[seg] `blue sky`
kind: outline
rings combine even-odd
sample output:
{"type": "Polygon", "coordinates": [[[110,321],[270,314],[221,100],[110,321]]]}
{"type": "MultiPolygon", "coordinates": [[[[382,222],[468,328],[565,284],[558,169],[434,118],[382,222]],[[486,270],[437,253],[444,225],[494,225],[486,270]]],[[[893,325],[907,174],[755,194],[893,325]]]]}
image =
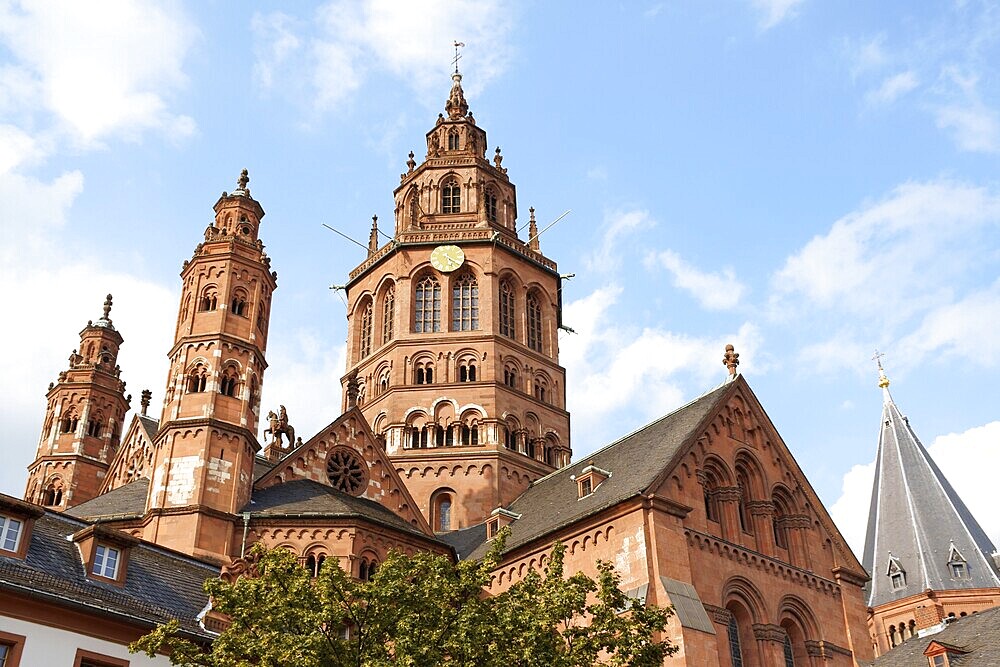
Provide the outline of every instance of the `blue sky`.
{"type": "Polygon", "coordinates": [[[993,377],[1000,366],[1000,158],[1000,7],[996,2],[843,3],[790,0],[706,3],[414,2],[298,3],[283,12],[268,3],[0,2],[0,280],[7,314],[0,371],[7,466],[0,468],[0,490],[20,496],[39,433],[46,387],[63,368],[85,321],[99,316],[104,293],[116,295],[112,317],[125,339],[120,361],[135,406],[144,387],[161,402],[179,290],[178,272],[211,220],[214,201],[248,167],[252,192],[267,212],[261,233],[279,277],[270,331],[264,405],[284,404],[299,433],[313,433],[337,416],[346,322],[343,302],[327,286],[342,282],[364,252],[321,227],[326,223],[364,241],[372,214],[391,219],[393,191],[410,150],[422,156],[423,139],[448,95],[453,39],[466,42],[461,65],[470,106],[517,187],[522,222],[533,205],[541,225],[573,211],[540,238],[543,251],[576,277],[566,285],[564,322],[578,333],[561,336],[575,455],[581,456],[722,382],[724,344],[735,343],[746,376],[813,485],[860,552],[881,403],[871,356],[881,349],[897,402],[996,543],[1000,534],[989,496],[1000,464],[1000,426],[993,377]]]}

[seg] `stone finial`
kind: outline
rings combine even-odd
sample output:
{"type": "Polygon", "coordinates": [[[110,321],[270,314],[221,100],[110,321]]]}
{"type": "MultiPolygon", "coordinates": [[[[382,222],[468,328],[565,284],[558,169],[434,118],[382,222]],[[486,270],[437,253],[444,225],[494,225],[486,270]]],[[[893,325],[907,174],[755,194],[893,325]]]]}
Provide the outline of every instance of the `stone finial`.
{"type": "Polygon", "coordinates": [[[530,216],[529,223],[529,246],[531,250],[540,251],[540,243],[538,237],[538,230],[535,217],[535,209],[531,206],[529,209],[530,216]]]}
{"type": "Polygon", "coordinates": [[[725,350],[725,354],[723,359],[723,363],[727,368],[729,372],[730,378],[734,378],[737,372],[737,368],[739,364],[739,353],[735,352],[735,347],[731,344],[727,344],[725,350]]]}
{"type": "Polygon", "coordinates": [[[141,398],[140,402],[141,408],[141,412],[142,416],[146,416],[148,408],[151,402],[152,392],[148,389],[144,389],[141,393],[141,398]]]}
{"type": "Polygon", "coordinates": [[[448,115],[449,119],[456,120],[464,117],[467,113],[469,108],[464,96],[464,92],[461,85],[462,75],[456,71],[452,76],[453,84],[445,108],[448,115]]]}
{"type": "Polygon", "coordinates": [[[245,193],[249,194],[249,190],[247,186],[249,181],[248,169],[244,168],[241,172],[237,182],[238,184],[238,190],[244,191],[245,193]]]}
{"type": "Polygon", "coordinates": [[[358,378],[357,369],[354,369],[349,375],[347,379],[347,408],[350,409],[356,407],[360,389],[358,378]]]}
{"type": "Polygon", "coordinates": [[[371,227],[368,245],[368,255],[369,257],[375,254],[378,249],[378,238],[377,215],[372,215],[372,227],[371,227]]]}
{"type": "Polygon", "coordinates": [[[408,159],[406,163],[408,169],[407,173],[411,173],[414,171],[416,164],[414,157],[414,152],[410,151],[408,155],[408,159]]]}
{"type": "Polygon", "coordinates": [[[102,319],[110,321],[109,315],[112,307],[112,295],[108,294],[104,302],[103,307],[103,314],[102,319]]]}

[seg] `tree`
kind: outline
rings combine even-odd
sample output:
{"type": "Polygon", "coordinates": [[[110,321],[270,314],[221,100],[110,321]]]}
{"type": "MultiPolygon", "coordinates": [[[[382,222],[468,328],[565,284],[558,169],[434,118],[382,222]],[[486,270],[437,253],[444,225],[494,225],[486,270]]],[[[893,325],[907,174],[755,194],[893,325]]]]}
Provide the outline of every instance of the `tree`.
{"type": "Polygon", "coordinates": [[[213,610],[227,616],[231,622],[210,646],[200,646],[179,636],[176,621],[161,626],[129,647],[151,655],[168,650],[172,664],[196,667],[234,667],[244,665],[315,667],[451,666],[460,667],[581,667],[601,664],[619,667],[653,667],[677,649],[660,636],[671,612],[625,596],[619,588],[619,577],[609,563],[599,563],[597,580],[580,573],[564,576],[564,547],[557,543],[542,574],[534,571],[503,594],[491,596],[484,592],[503,547],[502,536],[484,560],[453,563],[447,557],[428,553],[407,556],[393,551],[369,581],[355,580],[329,558],[314,579],[288,550],[255,546],[249,556],[253,571],[231,582],[220,579],[206,581],[205,590],[212,597],[213,610]]]}

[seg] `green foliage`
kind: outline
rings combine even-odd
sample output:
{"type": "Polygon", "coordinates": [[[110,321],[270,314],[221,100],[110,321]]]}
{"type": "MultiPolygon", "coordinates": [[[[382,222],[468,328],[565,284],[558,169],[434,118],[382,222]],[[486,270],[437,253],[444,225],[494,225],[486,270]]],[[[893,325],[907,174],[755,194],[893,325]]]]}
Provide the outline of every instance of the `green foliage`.
{"type": "Polygon", "coordinates": [[[622,595],[618,576],[609,563],[600,562],[597,581],[581,573],[564,576],[564,546],[557,544],[543,573],[534,572],[502,594],[490,596],[484,592],[502,549],[502,537],[484,560],[453,563],[447,557],[426,553],[408,556],[392,552],[369,582],[355,581],[330,557],[314,580],[288,550],[254,547],[258,577],[242,576],[234,584],[218,579],[206,581],[205,590],[212,597],[214,610],[230,617],[231,623],[207,649],[180,637],[177,622],[164,624],[129,647],[150,655],[169,650],[172,664],[196,667],[237,667],[242,665],[316,667],[437,667],[587,667],[600,664],[621,667],[653,667],[677,649],[658,639],[671,611],[642,604],[622,595]]]}

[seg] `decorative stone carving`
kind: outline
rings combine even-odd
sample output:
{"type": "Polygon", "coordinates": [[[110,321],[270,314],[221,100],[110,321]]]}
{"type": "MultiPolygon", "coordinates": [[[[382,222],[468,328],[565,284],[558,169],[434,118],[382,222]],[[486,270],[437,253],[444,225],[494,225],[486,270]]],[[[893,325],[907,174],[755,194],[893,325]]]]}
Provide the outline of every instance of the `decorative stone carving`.
{"type": "Polygon", "coordinates": [[[267,441],[267,436],[270,435],[272,439],[271,446],[277,446],[283,449],[288,448],[283,445],[282,436],[287,436],[289,448],[295,441],[295,432],[293,427],[289,424],[285,406],[281,405],[277,414],[273,411],[269,411],[267,418],[269,422],[269,428],[264,430],[264,440],[267,441]]]}
{"type": "Polygon", "coordinates": [[[772,624],[753,624],[752,627],[755,639],[759,641],[769,641],[783,644],[786,636],[786,632],[781,626],[772,624]]]}
{"type": "Polygon", "coordinates": [[[773,502],[766,500],[753,500],[746,503],[747,508],[751,514],[757,516],[757,515],[770,517],[774,515],[775,510],[773,502]]]}
{"type": "Polygon", "coordinates": [[[731,377],[735,376],[737,371],[736,370],[739,364],[739,354],[735,352],[735,347],[731,344],[727,344],[725,350],[725,354],[723,359],[723,363],[727,368],[731,377]]]}
{"type": "Polygon", "coordinates": [[[724,608],[708,604],[703,604],[706,611],[714,622],[724,626],[728,626],[732,615],[730,611],[724,608]]]}

